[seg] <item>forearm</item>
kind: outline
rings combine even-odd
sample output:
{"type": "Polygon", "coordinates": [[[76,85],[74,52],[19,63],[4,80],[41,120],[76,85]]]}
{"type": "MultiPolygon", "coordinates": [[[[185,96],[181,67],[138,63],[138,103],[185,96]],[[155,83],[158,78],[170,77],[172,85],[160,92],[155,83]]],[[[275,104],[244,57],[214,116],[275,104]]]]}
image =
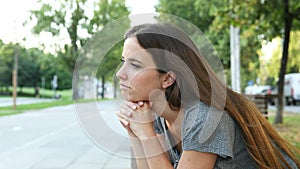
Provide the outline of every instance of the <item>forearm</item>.
{"type": "Polygon", "coordinates": [[[146,159],[145,156],[142,145],[138,138],[132,138],[130,139],[132,150],[134,155],[134,159],[136,162],[137,168],[140,169],[149,169],[149,167],[146,159]]]}
{"type": "Polygon", "coordinates": [[[140,139],[141,141],[142,148],[144,152],[148,165],[150,169],[158,169],[156,168],[165,169],[173,169],[173,167],[166,153],[163,149],[159,140],[158,137],[148,137],[150,138],[140,139]]]}

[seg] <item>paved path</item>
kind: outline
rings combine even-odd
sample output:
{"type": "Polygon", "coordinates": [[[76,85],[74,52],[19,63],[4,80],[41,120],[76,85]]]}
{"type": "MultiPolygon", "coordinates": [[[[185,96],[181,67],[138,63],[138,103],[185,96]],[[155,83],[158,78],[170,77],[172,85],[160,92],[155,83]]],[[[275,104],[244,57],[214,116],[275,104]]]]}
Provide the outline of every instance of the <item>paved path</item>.
{"type": "MultiPolygon", "coordinates": [[[[47,102],[53,101],[53,99],[37,98],[27,97],[29,98],[23,97],[17,97],[16,103],[18,104],[16,105],[25,104],[30,104],[34,103],[47,102]]],[[[13,106],[13,99],[12,97],[8,97],[6,98],[0,98],[0,107],[9,106],[13,106]]]]}
{"type": "MultiPolygon", "coordinates": [[[[285,106],[284,108],[284,112],[295,113],[300,113],[300,105],[299,104],[297,105],[293,105],[285,106]]],[[[268,109],[271,110],[275,111],[277,109],[276,106],[272,105],[268,105],[268,109]]]]}
{"type": "Polygon", "coordinates": [[[75,106],[73,105],[56,107],[35,111],[30,111],[15,115],[0,117],[0,169],[130,169],[130,154],[129,143],[124,130],[120,125],[113,112],[115,107],[113,101],[106,101],[97,103],[82,103],[75,106]]]}

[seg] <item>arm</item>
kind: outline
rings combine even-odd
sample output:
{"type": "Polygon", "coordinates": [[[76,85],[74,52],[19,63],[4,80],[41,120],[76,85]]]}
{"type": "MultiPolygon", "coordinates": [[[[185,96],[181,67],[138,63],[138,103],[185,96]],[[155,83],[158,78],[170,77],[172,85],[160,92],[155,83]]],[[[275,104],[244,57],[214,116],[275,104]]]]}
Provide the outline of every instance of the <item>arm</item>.
{"type": "MultiPolygon", "coordinates": [[[[132,132],[138,139],[135,140],[134,147],[134,153],[137,155],[144,155],[145,159],[138,161],[139,164],[143,163],[145,167],[145,161],[148,165],[147,166],[151,169],[164,168],[174,169],[168,157],[166,152],[161,143],[154,130],[150,115],[152,113],[148,111],[151,109],[147,103],[138,109],[134,108],[134,112],[128,113],[133,110],[126,110],[127,114],[123,114],[126,119],[130,121],[130,128],[129,128],[132,132]]],[[[207,153],[195,151],[184,151],[179,162],[179,166],[176,168],[180,169],[193,168],[191,169],[202,168],[213,168],[217,157],[217,155],[212,153],[207,153]]],[[[127,105],[127,109],[131,109],[131,107],[127,105]]]]}
{"type": "Polygon", "coordinates": [[[146,159],[142,157],[145,157],[143,149],[141,143],[134,133],[132,131],[129,126],[130,126],[130,123],[124,119],[124,118],[120,113],[116,113],[117,117],[118,115],[119,120],[124,128],[127,130],[128,136],[129,136],[131,145],[133,152],[135,158],[134,159],[136,163],[138,169],[149,169],[146,159]]]}
{"type": "Polygon", "coordinates": [[[217,155],[212,153],[208,153],[193,151],[183,151],[182,155],[179,162],[177,169],[212,169],[214,166],[215,162],[217,158],[217,155]]]}
{"type": "Polygon", "coordinates": [[[134,156],[133,160],[134,159],[136,163],[138,169],[149,169],[149,168],[146,158],[143,157],[145,157],[142,145],[140,141],[136,138],[130,138],[131,145],[133,152],[134,156]]]}
{"type": "Polygon", "coordinates": [[[140,139],[141,144],[144,151],[145,158],[147,162],[150,169],[158,169],[156,168],[165,169],[173,169],[173,167],[169,159],[165,149],[164,149],[162,145],[163,145],[162,140],[155,134],[154,130],[151,130],[151,128],[147,134],[152,133],[152,134],[145,137],[141,138],[140,139]]]}
{"type": "Polygon", "coordinates": [[[165,168],[173,168],[171,163],[165,150],[166,150],[164,140],[164,136],[159,134],[157,135],[154,130],[153,125],[153,118],[151,112],[149,112],[150,109],[149,104],[144,104],[139,106],[135,104],[129,102],[125,102],[125,104],[121,106],[120,113],[116,113],[125,128],[127,129],[128,133],[131,138],[131,143],[135,156],[138,157],[136,161],[139,169],[150,168],[150,169],[165,168]]]}
{"type": "MultiPolygon", "coordinates": [[[[147,163],[148,163],[150,169],[154,169],[158,168],[165,169],[173,169],[173,167],[170,162],[168,158],[166,153],[164,152],[158,139],[154,137],[149,137],[145,139],[141,139],[141,143],[143,147],[145,154],[147,163]]],[[[214,167],[217,156],[216,154],[203,152],[193,151],[183,151],[183,153],[181,156],[177,169],[211,169],[214,167]]]]}

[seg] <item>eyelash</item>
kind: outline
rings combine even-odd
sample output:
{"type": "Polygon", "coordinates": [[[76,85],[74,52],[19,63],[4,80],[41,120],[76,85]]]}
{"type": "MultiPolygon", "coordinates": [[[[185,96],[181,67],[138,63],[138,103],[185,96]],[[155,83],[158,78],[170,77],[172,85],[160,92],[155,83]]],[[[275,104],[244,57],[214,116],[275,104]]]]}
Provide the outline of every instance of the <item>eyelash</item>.
{"type": "Polygon", "coordinates": [[[142,67],[136,64],[132,63],[131,62],[131,66],[133,66],[135,68],[140,68],[142,67]]]}
{"type": "Polygon", "coordinates": [[[125,62],[125,60],[124,59],[120,59],[120,60],[123,65],[125,62]]]}
{"type": "MultiPolygon", "coordinates": [[[[134,67],[135,68],[140,68],[142,67],[136,64],[132,63],[130,65],[134,67]]],[[[124,64],[125,62],[125,60],[124,59],[120,59],[121,63],[124,64]]]]}

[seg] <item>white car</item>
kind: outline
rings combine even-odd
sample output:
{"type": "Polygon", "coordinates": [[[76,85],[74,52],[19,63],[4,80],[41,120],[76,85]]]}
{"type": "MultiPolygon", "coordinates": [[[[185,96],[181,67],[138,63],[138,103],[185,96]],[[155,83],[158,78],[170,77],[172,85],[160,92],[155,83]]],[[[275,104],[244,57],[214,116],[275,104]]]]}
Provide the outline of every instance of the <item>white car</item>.
{"type": "Polygon", "coordinates": [[[289,105],[292,103],[292,104],[296,105],[296,102],[300,102],[300,73],[292,73],[290,74],[286,74],[284,79],[284,96],[286,100],[286,104],[289,105]]]}

